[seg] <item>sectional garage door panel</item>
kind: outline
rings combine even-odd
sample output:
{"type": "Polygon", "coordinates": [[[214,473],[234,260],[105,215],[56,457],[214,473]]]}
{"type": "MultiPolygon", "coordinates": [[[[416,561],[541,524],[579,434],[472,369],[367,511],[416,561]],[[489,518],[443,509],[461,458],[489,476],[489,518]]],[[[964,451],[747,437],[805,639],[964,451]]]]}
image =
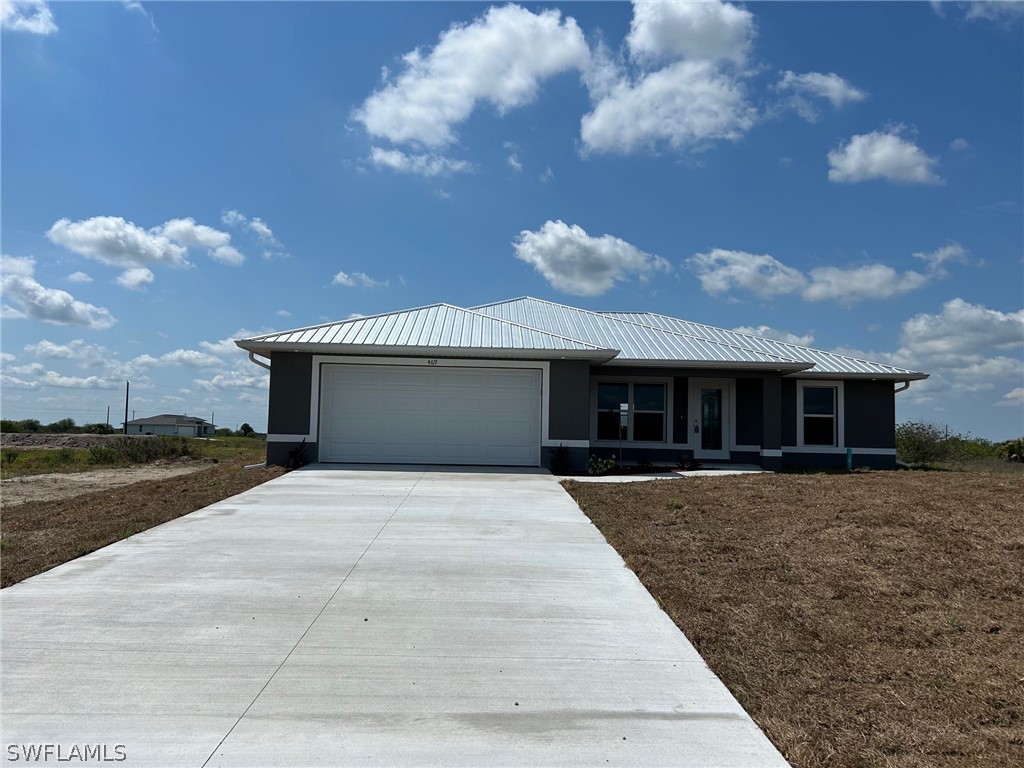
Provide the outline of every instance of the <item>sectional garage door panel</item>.
{"type": "Polygon", "coordinates": [[[320,461],[335,462],[483,464],[498,465],[538,465],[540,456],[541,375],[538,369],[459,368],[329,364],[322,367],[320,415],[320,461]]]}

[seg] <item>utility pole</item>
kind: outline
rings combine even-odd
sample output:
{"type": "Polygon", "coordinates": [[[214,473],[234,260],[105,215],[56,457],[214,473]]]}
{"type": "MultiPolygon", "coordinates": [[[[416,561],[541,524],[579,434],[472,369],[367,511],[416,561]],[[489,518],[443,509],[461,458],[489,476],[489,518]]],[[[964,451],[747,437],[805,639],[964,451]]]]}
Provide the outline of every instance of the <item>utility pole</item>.
{"type": "Polygon", "coordinates": [[[109,428],[110,420],[110,407],[108,404],[107,409],[106,420],[106,424],[109,428]]]}
{"type": "Polygon", "coordinates": [[[126,380],[125,410],[125,414],[124,418],[125,422],[123,426],[123,434],[128,435],[128,418],[129,398],[130,382],[126,380]]]}

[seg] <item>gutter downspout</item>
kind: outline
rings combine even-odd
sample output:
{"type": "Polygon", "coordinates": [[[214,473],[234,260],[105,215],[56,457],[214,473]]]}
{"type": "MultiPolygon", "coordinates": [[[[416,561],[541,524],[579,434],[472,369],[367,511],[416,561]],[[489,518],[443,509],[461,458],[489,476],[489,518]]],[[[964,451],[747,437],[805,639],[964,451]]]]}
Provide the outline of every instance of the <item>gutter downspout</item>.
{"type": "MultiPolygon", "coordinates": [[[[256,359],[254,351],[249,351],[248,356],[249,360],[253,363],[267,370],[271,370],[271,365],[256,359]]],[[[909,381],[908,384],[909,387],[909,381]]]]}
{"type": "MultiPolygon", "coordinates": [[[[898,393],[909,389],[911,381],[907,380],[908,381],[903,382],[902,386],[895,388],[894,393],[898,393]]],[[[250,353],[250,357],[251,355],[253,353],[250,353]]],[[[253,362],[258,362],[257,360],[253,362]]]]}

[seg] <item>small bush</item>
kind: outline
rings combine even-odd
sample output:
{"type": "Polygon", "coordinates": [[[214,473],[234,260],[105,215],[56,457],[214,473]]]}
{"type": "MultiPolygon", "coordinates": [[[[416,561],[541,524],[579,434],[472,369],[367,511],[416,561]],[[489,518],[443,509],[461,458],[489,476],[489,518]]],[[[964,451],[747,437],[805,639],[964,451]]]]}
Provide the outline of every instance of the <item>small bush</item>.
{"type": "Polygon", "coordinates": [[[111,441],[108,445],[94,446],[89,449],[89,462],[96,464],[130,464],[149,463],[156,460],[183,457],[196,458],[200,456],[200,451],[190,439],[181,437],[150,437],[139,439],[127,437],[111,441]]]}
{"type": "Polygon", "coordinates": [[[551,459],[551,472],[556,475],[564,475],[568,473],[570,469],[569,458],[569,451],[567,447],[562,444],[557,447],[549,448],[551,459]]]}
{"type": "Polygon", "coordinates": [[[896,444],[897,458],[911,464],[923,464],[939,462],[961,462],[995,458],[999,453],[999,448],[990,441],[985,439],[948,431],[933,424],[908,421],[896,427],[896,444]]]}
{"type": "Polygon", "coordinates": [[[1024,459],[1024,437],[1006,441],[995,446],[996,455],[1001,459],[1005,461],[1011,461],[1013,456],[1017,456],[1019,460],[1024,459]]]}
{"type": "Polygon", "coordinates": [[[15,450],[4,450],[2,453],[3,463],[9,466],[13,465],[17,460],[21,454],[21,451],[15,450]]]}
{"type": "Polygon", "coordinates": [[[609,474],[616,469],[617,463],[614,457],[605,458],[595,455],[591,455],[587,467],[587,474],[593,476],[601,476],[609,474]]]}

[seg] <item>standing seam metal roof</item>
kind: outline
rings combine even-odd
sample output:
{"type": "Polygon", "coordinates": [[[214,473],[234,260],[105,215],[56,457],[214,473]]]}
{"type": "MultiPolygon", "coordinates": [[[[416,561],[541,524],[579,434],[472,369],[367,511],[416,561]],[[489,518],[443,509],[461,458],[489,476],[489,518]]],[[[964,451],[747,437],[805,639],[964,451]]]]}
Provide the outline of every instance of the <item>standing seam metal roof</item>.
{"type": "Polygon", "coordinates": [[[634,312],[610,312],[605,314],[630,322],[637,322],[671,331],[685,333],[741,345],[815,363],[811,373],[904,374],[916,374],[917,372],[881,363],[873,362],[781,341],[679,319],[654,313],[634,312]]]}
{"type": "Polygon", "coordinates": [[[359,348],[421,348],[507,352],[564,352],[599,360],[750,364],[810,368],[801,373],[923,378],[927,374],[653,313],[637,312],[595,312],[528,297],[524,297],[467,309],[443,303],[418,308],[268,334],[237,341],[238,346],[255,351],[292,346],[359,348]]]}
{"type": "Polygon", "coordinates": [[[657,328],[604,314],[530,298],[522,298],[473,308],[479,312],[554,332],[567,334],[621,349],[618,360],[674,360],[792,365],[806,361],[765,349],[756,349],[723,340],[704,338],[664,328],[657,328]]]}
{"type": "Polygon", "coordinates": [[[437,304],[425,307],[257,336],[242,341],[241,346],[322,344],[363,346],[438,347],[477,349],[565,350],[603,352],[614,355],[618,350],[534,327],[525,326],[508,319],[495,317],[447,304],[437,304]]]}

